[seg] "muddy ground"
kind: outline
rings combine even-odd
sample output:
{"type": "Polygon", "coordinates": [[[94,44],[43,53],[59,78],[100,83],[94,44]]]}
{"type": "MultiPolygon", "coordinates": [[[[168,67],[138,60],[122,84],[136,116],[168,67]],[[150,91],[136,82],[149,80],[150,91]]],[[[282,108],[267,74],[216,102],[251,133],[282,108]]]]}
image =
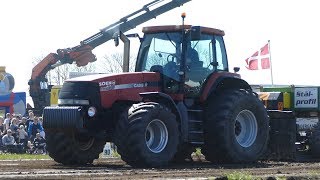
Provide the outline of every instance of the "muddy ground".
{"type": "Polygon", "coordinates": [[[240,172],[249,174],[256,178],[257,177],[264,179],[273,179],[269,177],[276,177],[282,179],[320,179],[320,161],[306,162],[292,162],[282,161],[278,162],[274,161],[263,161],[252,164],[235,164],[231,165],[223,164],[213,164],[206,161],[201,157],[192,162],[188,162],[181,164],[170,165],[169,167],[156,169],[141,169],[133,168],[126,164],[118,158],[101,158],[95,161],[93,165],[77,167],[64,166],[55,162],[52,160],[36,160],[0,161],[0,179],[210,179],[221,178],[228,174],[236,172],[240,172]]]}

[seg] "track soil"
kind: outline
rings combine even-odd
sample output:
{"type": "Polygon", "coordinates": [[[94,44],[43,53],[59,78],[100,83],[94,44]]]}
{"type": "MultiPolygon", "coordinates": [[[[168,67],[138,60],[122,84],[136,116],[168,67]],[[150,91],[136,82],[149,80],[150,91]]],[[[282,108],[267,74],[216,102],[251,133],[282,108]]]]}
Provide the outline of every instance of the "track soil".
{"type": "Polygon", "coordinates": [[[93,165],[72,167],[74,166],[64,166],[52,160],[6,160],[0,161],[0,179],[213,179],[218,178],[225,179],[226,175],[233,173],[250,174],[253,178],[262,179],[275,179],[276,176],[279,179],[320,179],[320,161],[306,162],[270,161],[263,161],[252,164],[234,164],[230,165],[226,164],[213,164],[206,161],[201,157],[194,157],[194,161],[186,162],[182,164],[177,164],[171,165],[165,168],[144,168],[133,168],[128,165],[119,158],[101,158],[94,161],[93,165]]]}

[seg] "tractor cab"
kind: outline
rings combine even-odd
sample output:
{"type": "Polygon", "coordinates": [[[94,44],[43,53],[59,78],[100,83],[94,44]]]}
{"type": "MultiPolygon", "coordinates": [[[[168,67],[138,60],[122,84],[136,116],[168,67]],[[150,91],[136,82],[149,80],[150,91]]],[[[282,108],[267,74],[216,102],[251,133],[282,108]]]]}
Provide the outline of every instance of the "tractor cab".
{"type": "Polygon", "coordinates": [[[186,25],[177,26],[156,26],[143,28],[144,36],[143,40],[141,44],[137,60],[136,69],[137,72],[159,72],[162,76],[163,86],[162,86],[164,93],[174,94],[183,92],[187,97],[189,96],[196,97],[200,95],[200,91],[208,78],[213,73],[219,71],[228,71],[228,65],[226,51],[223,39],[224,32],[220,30],[211,28],[186,25]]]}

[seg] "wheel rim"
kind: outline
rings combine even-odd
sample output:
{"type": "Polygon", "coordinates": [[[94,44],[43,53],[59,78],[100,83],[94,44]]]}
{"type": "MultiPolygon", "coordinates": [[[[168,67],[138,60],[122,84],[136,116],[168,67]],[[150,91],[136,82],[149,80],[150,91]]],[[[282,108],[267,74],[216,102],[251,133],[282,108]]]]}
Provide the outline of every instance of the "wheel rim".
{"type": "Polygon", "coordinates": [[[79,140],[78,145],[79,143],[79,149],[83,151],[85,151],[89,149],[93,146],[94,142],[94,138],[90,138],[86,140],[79,140]]]}
{"type": "Polygon", "coordinates": [[[237,115],[236,120],[234,126],[234,131],[236,138],[237,142],[243,147],[249,147],[255,142],[257,135],[258,128],[257,121],[255,116],[251,111],[247,110],[243,110],[237,115]]]}
{"type": "Polygon", "coordinates": [[[158,119],[153,119],[148,125],[146,129],[145,136],[145,138],[146,144],[150,151],[151,151],[154,153],[161,153],[166,146],[168,141],[168,131],[166,126],[162,121],[158,119]]]}

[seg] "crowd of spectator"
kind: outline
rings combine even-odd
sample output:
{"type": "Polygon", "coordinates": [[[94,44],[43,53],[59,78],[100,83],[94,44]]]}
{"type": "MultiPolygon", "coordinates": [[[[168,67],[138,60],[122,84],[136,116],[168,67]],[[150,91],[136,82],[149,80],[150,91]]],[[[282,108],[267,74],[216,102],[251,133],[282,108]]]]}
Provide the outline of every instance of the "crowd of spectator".
{"type": "Polygon", "coordinates": [[[4,117],[0,116],[0,139],[1,137],[0,146],[0,151],[4,152],[17,153],[35,153],[40,154],[38,153],[45,154],[46,152],[45,133],[42,126],[42,117],[35,116],[33,112],[29,110],[27,118],[20,115],[7,113],[4,117]]]}

